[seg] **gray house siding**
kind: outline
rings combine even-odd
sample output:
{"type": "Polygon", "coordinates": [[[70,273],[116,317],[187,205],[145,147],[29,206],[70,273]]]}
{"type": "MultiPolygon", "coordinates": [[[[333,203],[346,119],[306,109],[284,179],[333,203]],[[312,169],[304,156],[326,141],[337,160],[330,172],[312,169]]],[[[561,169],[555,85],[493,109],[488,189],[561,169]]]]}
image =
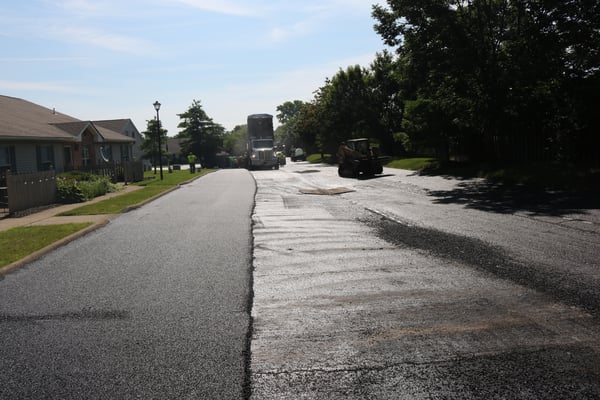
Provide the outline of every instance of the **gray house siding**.
{"type": "Polygon", "coordinates": [[[37,172],[36,147],[36,143],[15,143],[16,168],[17,170],[12,172],[21,173],[19,174],[37,172]]]}
{"type": "Polygon", "coordinates": [[[140,146],[143,139],[130,119],[99,121],[83,121],[21,99],[0,95],[0,107],[3,111],[0,115],[0,170],[8,169],[19,174],[53,169],[59,173],[71,168],[77,168],[100,165],[104,162],[115,162],[139,160],[141,156],[140,146]]]}
{"type": "Polygon", "coordinates": [[[12,172],[20,174],[29,173],[53,169],[59,172],[64,170],[64,163],[63,159],[64,145],[59,143],[27,142],[20,143],[18,142],[11,145],[14,150],[14,157],[13,164],[11,168],[12,172]]]}
{"type": "Polygon", "coordinates": [[[150,164],[149,160],[143,160],[143,153],[141,148],[144,138],[130,119],[121,119],[119,120],[113,120],[93,121],[96,125],[108,128],[125,136],[132,139],[132,143],[128,145],[130,147],[126,153],[124,146],[120,146],[120,150],[119,152],[121,159],[115,158],[115,161],[143,161],[143,163],[148,165],[150,164]]]}

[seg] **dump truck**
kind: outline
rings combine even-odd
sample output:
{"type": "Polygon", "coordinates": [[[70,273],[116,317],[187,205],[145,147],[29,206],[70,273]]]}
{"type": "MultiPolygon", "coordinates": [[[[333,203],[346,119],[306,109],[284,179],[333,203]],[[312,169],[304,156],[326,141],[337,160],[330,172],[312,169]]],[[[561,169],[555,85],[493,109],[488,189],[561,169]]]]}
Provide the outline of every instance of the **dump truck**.
{"type": "Polygon", "coordinates": [[[349,177],[358,178],[361,174],[364,176],[370,176],[383,173],[383,164],[389,161],[390,157],[384,156],[379,156],[377,148],[371,148],[369,139],[365,138],[358,139],[352,139],[345,142],[340,145],[337,152],[338,164],[338,175],[342,177],[349,177]]]}
{"type": "Polygon", "coordinates": [[[279,163],[274,150],[274,145],[273,116],[269,114],[252,114],[247,117],[247,127],[248,135],[246,149],[247,168],[250,170],[257,169],[279,169],[279,163]]]}

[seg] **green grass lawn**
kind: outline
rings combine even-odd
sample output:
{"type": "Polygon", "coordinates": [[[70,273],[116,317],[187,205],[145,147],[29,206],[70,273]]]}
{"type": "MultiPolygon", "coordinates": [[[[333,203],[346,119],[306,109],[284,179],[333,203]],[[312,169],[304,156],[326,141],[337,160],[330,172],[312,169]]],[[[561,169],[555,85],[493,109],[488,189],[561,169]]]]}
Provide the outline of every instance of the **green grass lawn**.
{"type": "Polygon", "coordinates": [[[198,177],[214,170],[210,169],[202,169],[201,173],[190,174],[189,170],[175,170],[171,173],[163,172],[163,179],[161,182],[159,172],[155,176],[153,171],[146,171],[144,181],[133,183],[134,185],[143,186],[142,189],[110,198],[99,202],[89,204],[58,214],[59,216],[87,215],[116,214],[121,213],[129,207],[133,206],[151,198],[176,186],[182,183],[198,177]]]}
{"type": "Polygon", "coordinates": [[[323,154],[323,157],[321,157],[321,154],[311,154],[307,156],[306,160],[310,163],[326,163],[330,162],[331,158],[331,154],[323,154]]]}
{"type": "Polygon", "coordinates": [[[160,180],[160,174],[159,170],[155,175],[154,171],[146,171],[144,174],[144,181],[132,183],[135,185],[142,186],[168,186],[169,188],[190,180],[214,170],[215,169],[207,169],[203,168],[199,173],[192,174],[187,170],[173,170],[171,174],[163,170],[163,181],[160,180]]]}
{"type": "MultiPolygon", "coordinates": [[[[425,168],[430,168],[434,166],[438,163],[437,159],[433,158],[408,158],[404,159],[397,159],[393,160],[384,166],[391,168],[403,169],[412,170],[421,170],[425,168]]],[[[337,163],[337,160],[330,154],[324,154],[324,157],[322,159],[321,154],[311,154],[307,156],[307,161],[311,163],[337,163]]]]}
{"type": "Polygon", "coordinates": [[[73,224],[49,225],[21,227],[14,228],[4,231],[0,231],[0,247],[2,250],[0,253],[0,267],[2,267],[19,260],[57,241],[91,225],[91,223],[75,223],[73,224]]]}
{"type": "Polygon", "coordinates": [[[404,159],[399,159],[393,160],[384,166],[391,168],[403,169],[416,171],[421,170],[425,168],[429,168],[437,164],[437,159],[433,158],[408,158],[404,159]]]}

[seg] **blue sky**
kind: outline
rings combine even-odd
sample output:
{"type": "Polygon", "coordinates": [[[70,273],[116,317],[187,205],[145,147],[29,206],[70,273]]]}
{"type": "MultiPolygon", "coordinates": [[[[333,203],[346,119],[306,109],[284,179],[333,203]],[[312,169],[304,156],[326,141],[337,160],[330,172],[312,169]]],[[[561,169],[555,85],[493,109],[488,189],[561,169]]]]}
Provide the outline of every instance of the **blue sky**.
{"type": "Polygon", "coordinates": [[[357,64],[367,66],[385,46],[374,30],[371,7],[375,0],[310,0],[294,1],[262,0],[0,0],[0,94],[21,98],[84,120],[131,118],[141,132],[145,130],[147,120],[155,117],[154,100],[161,102],[160,118],[170,137],[177,134],[178,114],[187,110],[194,99],[199,100],[210,117],[228,130],[245,123],[246,115],[254,113],[276,113],[276,107],[289,100],[311,101],[314,91],[341,68],[357,64]]]}

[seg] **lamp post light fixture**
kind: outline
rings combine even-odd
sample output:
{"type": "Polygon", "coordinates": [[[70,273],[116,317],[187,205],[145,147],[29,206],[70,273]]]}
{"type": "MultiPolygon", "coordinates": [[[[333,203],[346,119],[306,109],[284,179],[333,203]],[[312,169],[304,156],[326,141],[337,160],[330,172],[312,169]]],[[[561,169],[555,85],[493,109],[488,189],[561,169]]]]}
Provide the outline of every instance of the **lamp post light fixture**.
{"type": "Polygon", "coordinates": [[[157,101],[153,104],[157,114],[156,118],[157,122],[157,130],[159,161],[160,175],[160,179],[163,180],[162,154],[161,137],[160,125],[159,112],[161,104],[157,101]]]}

